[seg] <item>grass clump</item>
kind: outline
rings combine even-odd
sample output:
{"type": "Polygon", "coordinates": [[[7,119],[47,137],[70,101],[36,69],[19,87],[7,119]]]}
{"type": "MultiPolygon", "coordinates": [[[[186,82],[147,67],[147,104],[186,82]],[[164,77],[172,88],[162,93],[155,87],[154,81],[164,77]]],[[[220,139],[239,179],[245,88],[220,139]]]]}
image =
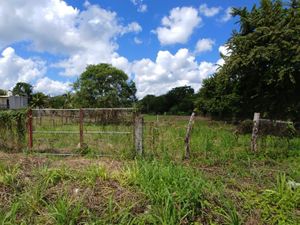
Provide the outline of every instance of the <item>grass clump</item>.
{"type": "Polygon", "coordinates": [[[82,211],[84,208],[81,202],[81,201],[70,200],[69,196],[64,195],[57,199],[57,200],[54,204],[50,204],[47,206],[49,217],[53,220],[53,224],[62,225],[68,224],[69,225],[73,225],[78,224],[79,221],[82,214],[82,211]]]}
{"type": "Polygon", "coordinates": [[[43,183],[48,186],[53,186],[60,182],[60,181],[69,180],[75,179],[75,174],[70,170],[64,167],[62,168],[56,169],[58,168],[50,168],[44,167],[44,168],[38,171],[38,175],[42,182],[43,183]]]}
{"type": "Polygon", "coordinates": [[[16,164],[16,166],[8,166],[1,164],[0,165],[0,185],[2,182],[2,184],[13,187],[16,185],[17,181],[17,177],[19,173],[19,168],[16,164]]]}
{"type": "Polygon", "coordinates": [[[288,183],[285,175],[283,173],[277,177],[277,181],[275,187],[272,189],[267,189],[258,195],[253,193],[246,195],[247,202],[250,202],[250,209],[259,209],[261,215],[261,219],[267,224],[300,224],[300,218],[296,211],[300,209],[300,188],[294,188],[288,183]]]}
{"type": "Polygon", "coordinates": [[[101,165],[91,165],[82,172],[81,173],[80,175],[82,179],[81,179],[84,184],[93,185],[95,185],[97,180],[97,179],[106,180],[108,179],[108,176],[107,171],[105,167],[101,165]]]}
{"type": "Polygon", "coordinates": [[[209,184],[204,180],[200,174],[191,169],[186,168],[183,166],[177,165],[171,162],[157,161],[139,161],[131,169],[131,179],[134,184],[138,186],[139,189],[146,194],[150,201],[146,215],[148,212],[148,218],[152,223],[163,224],[174,224],[189,223],[195,221],[201,216],[201,212],[204,202],[204,194],[209,184]]]}

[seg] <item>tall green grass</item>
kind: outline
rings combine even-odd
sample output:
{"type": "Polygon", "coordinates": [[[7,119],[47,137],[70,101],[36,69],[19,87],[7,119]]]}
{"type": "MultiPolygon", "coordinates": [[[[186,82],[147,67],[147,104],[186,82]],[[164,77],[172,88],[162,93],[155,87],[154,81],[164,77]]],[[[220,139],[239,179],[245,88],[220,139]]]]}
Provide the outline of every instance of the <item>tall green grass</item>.
{"type": "Polygon", "coordinates": [[[133,166],[129,168],[129,178],[134,185],[138,186],[138,188],[148,196],[150,203],[146,217],[151,223],[160,224],[176,224],[185,223],[185,221],[195,221],[201,216],[207,190],[209,189],[210,183],[205,180],[200,173],[198,173],[191,169],[166,161],[162,162],[154,160],[155,161],[139,161],[133,166]]]}
{"type": "MultiPolygon", "coordinates": [[[[93,164],[74,169],[74,161],[68,165],[69,158],[61,159],[64,166],[51,166],[51,163],[36,167],[31,171],[27,170],[23,171],[24,165],[8,165],[3,161],[0,165],[0,187],[7,192],[10,198],[6,205],[0,208],[0,224],[171,224],[249,224],[254,218],[257,224],[300,224],[299,216],[300,200],[299,188],[290,188],[288,181],[300,182],[300,138],[295,138],[288,140],[268,136],[259,140],[259,152],[255,153],[250,151],[250,135],[241,135],[237,137],[234,133],[235,127],[221,122],[215,122],[196,120],[193,127],[191,141],[192,156],[190,161],[183,161],[184,149],[184,140],[188,118],[166,117],[160,116],[157,124],[155,117],[145,118],[152,124],[146,123],[144,129],[144,156],[133,161],[128,147],[132,140],[107,138],[112,142],[123,144],[123,148],[118,149],[114,144],[112,153],[117,155],[124,150],[123,165],[120,169],[107,167],[91,155],[87,155],[93,164]]],[[[57,140],[57,147],[63,148],[65,136],[59,136],[57,140]]],[[[73,136],[69,141],[74,142],[78,141],[78,136],[73,136]]],[[[69,129],[79,129],[75,125],[69,129]]],[[[116,129],[108,126],[104,129],[116,129]]],[[[59,159],[51,157],[50,161],[59,159]]],[[[89,129],[99,129],[95,127],[89,129]]]]}

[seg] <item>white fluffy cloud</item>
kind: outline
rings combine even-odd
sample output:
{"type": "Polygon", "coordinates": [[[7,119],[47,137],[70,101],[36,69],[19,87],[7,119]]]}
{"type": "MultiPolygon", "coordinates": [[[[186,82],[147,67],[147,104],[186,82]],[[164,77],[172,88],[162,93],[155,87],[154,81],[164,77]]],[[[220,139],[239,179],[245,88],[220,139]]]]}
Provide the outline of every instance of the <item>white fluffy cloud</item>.
{"type": "Polygon", "coordinates": [[[148,94],[162,94],[177,86],[190,85],[194,88],[198,90],[201,85],[202,80],[211,74],[215,72],[218,66],[213,63],[205,62],[198,63],[192,53],[187,49],[183,48],[178,50],[176,54],[172,54],[168,51],[159,51],[156,58],[155,62],[149,59],[143,59],[139,61],[135,61],[132,66],[132,70],[136,75],[135,80],[138,90],[137,97],[142,97],[148,94]]]}
{"type": "Polygon", "coordinates": [[[31,42],[31,49],[36,51],[47,52],[64,56],[66,58],[54,64],[51,66],[63,69],[61,75],[72,76],[77,76],[85,69],[86,65],[95,63],[104,62],[110,63],[120,56],[115,53],[118,47],[116,41],[117,37],[129,32],[139,33],[143,28],[135,21],[127,25],[121,25],[116,13],[111,11],[106,10],[97,5],[93,5],[86,1],[84,5],[86,8],[81,11],[69,5],[65,1],[59,0],[29,0],[25,1],[20,0],[6,1],[0,3],[0,47],[8,45],[12,43],[25,40],[31,42]]]}
{"type": "Polygon", "coordinates": [[[200,53],[208,51],[212,51],[213,47],[213,46],[215,43],[216,42],[211,39],[207,38],[205,38],[198,40],[198,41],[196,45],[196,50],[195,48],[196,53],[200,53]]]}
{"type": "Polygon", "coordinates": [[[71,83],[69,82],[62,82],[53,80],[47,77],[43,77],[43,78],[37,80],[34,85],[34,91],[38,92],[42,92],[46,94],[51,95],[54,93],[57,95],[66,93],[67,92],[71,90],[71,83]]]}
{"type": "Polygon", "coordinates": [[[206,16],[206,17],[210,17],[214,16],[218,14],[222,8],[220,7],[210,7],[210,8],[206,5],[208,4],[201,4],[199,8],[200,13],[206,16]]]}
{"type": "MultiPolygon", "coordinates": [[[[194,55],[187,49],[179,49],[174,55],[168,51],[159,51],[155,60],[145,59],[132,62],[117,53],[117,38],[129,32],[138,33],[143,29],[137,22],[122,24],[116,13],[102,8],[85,1],[83,10],[76,9],[62,0],[16,0],[0,2],[0,48],[4,49],[0,58],[0,88],[10,89],[17,81],[29,82],[33,84],[36,91],[42,91],[48,94],[60,94],[70,90],[70,82],[56,81],[47,77],[47,66],[62,69],[61,75],[68,76],[78,76],[88,64],[96,64],[101,62],[110,63],[115,66],[134,76],[137,85],[139,97],[149,94],[162,94],[174,87],[184,85],[190,85],[197,90],[200,86],[203,79],[215,72],[218,67],[214,62],[197,62],[194,55]],[[60,55],[60,60],[50,65],[39,59],[33,58],[22,58],[11,48],[6,46],[19,41],[25,41],[30,44],[30,50],[50,53],[55,56],[60,55]]],[[[197,9],[191,7],[173,8],[168,17],[162,18],[162,26],[156,29],[159,40],[163,44],[185,43],[192,34],[195,28],[202,22],[197,9]]],[[[213,44],[207,39],[201,39],[197,50],[202,51],[208,51],[213,44]]]]}
{"type": "Polygon", "coordinates": [[[232,7],[228,7],[225,11],[225,13],[220,20],[221,22],[225,22],[229,21],[232,17],[231,12],[232,14],[232,7]]]}
{"type": "Polygon", "coordinates": [[[174,8],[170,11],[169,16],[164,16],[161,22],[162,26],[157,28],[156,31],[159,40],[162,45],[167,45],[179,43],[186,43],[196,27],[200,24],[201,20],[196,9],[192,7],[184,7],[180,8],[174,8]]]}
{"type": "Polygon", "coordinates": [[[15,50],[10,47],[6,47],[1,54],[0,61],[0,88],[3,89],[11,90],[17,82],[30,82],[33,86],[35,91],[41,91],[47,94],[61,94],[70,91],[71,87],[69,82],[64,82],[56,81],[52,80],[45,76],[47,70],[46,67],[46,63],[40,60],[36,59],[25,59],[16,54],[15,50]]]}
{"type": "Polygon", "coordinates": [[[8,47],[2,51],[0,58],[0,88],[5,89],[10,89],[14,86],[16,82],[32,82],[36,79],[43,76],[46,71],[45,63],[37,59],[25,59],[21,57],[16,54],[14,48],[8,47]]]}

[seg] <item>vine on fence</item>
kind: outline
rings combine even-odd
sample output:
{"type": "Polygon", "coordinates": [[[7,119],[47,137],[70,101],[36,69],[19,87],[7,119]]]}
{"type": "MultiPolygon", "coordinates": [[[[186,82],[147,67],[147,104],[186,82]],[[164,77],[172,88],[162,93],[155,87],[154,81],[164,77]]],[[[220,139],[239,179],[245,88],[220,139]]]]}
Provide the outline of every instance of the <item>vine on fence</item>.
{"type": "Polygon", "coordinates": [[[20,149],[24,146],[25,142],[26,128],[26,118],[27,112],[26,110],[14,111],[11,110],[7,111],[0,111],[0,147],[7,149],[15,149],[19,150],[20,149]]]}

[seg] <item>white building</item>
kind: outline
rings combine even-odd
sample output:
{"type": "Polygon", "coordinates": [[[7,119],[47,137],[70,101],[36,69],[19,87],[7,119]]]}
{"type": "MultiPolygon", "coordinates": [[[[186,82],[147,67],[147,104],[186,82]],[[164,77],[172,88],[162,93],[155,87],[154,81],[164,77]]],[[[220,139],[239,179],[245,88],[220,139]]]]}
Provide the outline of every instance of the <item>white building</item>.
{"type": "Polygon", "coordinates": [[[28,105],[28,97],[24,96],[12,96],[6,95],[4,96],[0,96],[0,109],[17,109],[26,108],[28,105]]]}

